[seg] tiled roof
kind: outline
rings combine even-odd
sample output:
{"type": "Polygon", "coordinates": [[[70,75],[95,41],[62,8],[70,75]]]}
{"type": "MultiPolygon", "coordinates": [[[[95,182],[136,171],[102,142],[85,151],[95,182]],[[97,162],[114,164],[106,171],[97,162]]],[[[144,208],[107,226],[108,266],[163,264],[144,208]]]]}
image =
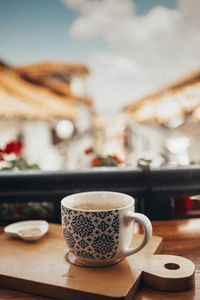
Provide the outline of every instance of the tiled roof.
{"type": "MultiPolygon", "coordinates": [[[[17,117],[42,119],[57,118],[76,118],[76,108],[81,102],[91,105],[91,101],[76,97],[71,93],[63,93],[51,87],[50,82],[49,85],[32,83],[31,80],[27,80],[23,77],[19,67],[15,68],[10,66],[5,63],[0,61],[0,117],[9,118],[17,117]]],[[[47,75],[48,71],[48,66],[51,71],[57,69],[61,70],[62,68],[66,70],[66,66],[70,66],[70,71],[71,73],[73,68],[81,74],[87,73],[87,68],[83,66],[74,66],[66,64],[50,63],[39,64],[23,67],[20,69],[27,70],[38,70],[38,66],[45,71],[47,75]]]]}
{"type": "Polygon", "coordinates": [[[74,96],[71,90],[70,85],[70,81],[75,77],[83,77],[89,74],[89,71],[86,66],[82,65],[78,65],[66,63],[45,62],[17,67],[16,66],[15,70],[20,73],[20,77],[28,81],[37,85],[45,87],[56,93],[60,95],[66,96],[66,95],[70,96],[74,96]]]}
{"type": "Polygon", "coordinates": [[[85,65],[79,64],[66,63],[56,62],[40,62],[42,63],[29,64],[17,67],[15,69],[21,72],[33,73],[38,74],[50,74],[54,72],[68,72],[72,74],[73,75],[74,74],[79,76],[83,76],[89,74],[89,70],[88,69],[85,65]]]}
{"type": "Polygon", "coordinates": [[[200,118],[200,70],[197,71],[170,85],[157,92],[140,99],[132,102],[123,109],[124,113],[128,114],[135,122],[144,123],[155,123],[162,124],[166,123],[175,118],[185,116],[189,114],[198,121],[200,118]]]}

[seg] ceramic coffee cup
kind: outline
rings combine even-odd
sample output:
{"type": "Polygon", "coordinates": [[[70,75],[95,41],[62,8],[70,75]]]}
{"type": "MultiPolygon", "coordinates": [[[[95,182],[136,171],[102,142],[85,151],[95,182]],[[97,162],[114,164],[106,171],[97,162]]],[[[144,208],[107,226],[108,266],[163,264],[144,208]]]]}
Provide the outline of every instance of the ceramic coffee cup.
{"type": "Polygon", "coordinates": [[[148,242],[152,235],[152,226],[150,221],[145,215],[134,212],[134,206],[135,202],[133,198],[126,194],[116,192],[98,191],[93,192],[84,192],[70,195],[61,200],[61,205],[62,225],[64,237],[69,248],[72,254],[77,258],[79,262],[87,266],[101,266],[110,265],[119,261],[124,258],[137,252],[143,248],[148,242]],[[144,234],[142,242],[134,248],[129,248],[131,242],[134,237],[133,232],[133,226],[135,220],[142,225],[144,234]]]}

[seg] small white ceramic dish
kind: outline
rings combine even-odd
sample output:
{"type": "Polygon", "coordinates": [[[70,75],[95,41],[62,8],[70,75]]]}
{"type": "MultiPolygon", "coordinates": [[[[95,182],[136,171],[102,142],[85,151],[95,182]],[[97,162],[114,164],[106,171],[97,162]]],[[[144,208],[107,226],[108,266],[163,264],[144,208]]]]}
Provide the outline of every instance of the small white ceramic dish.
{"type": "Polygon", "coordinates": [[[30,241],[34,241],[39,239],[46,234],[49,228],[48,222],[47,222],[44,220],[31,220],[29,221],[22,221],[10,224],[4,228],[4,232],[9,234],[12,236],[17,236],[25,240],[30,241]]]}

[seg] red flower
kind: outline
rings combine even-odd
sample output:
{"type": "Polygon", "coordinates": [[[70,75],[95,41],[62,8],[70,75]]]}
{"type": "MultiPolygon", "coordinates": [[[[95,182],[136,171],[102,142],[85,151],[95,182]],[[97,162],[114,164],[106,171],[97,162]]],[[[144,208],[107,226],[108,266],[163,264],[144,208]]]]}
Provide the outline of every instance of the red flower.
{"type": "Polygon", "coordinates": [[[3,153],[8,154],[15,153],[13,154],[19,155],[21,154],[23,146],[22,142],[18,141],[20,142],[10,141],[12,142],[7,143],[3,150],[3,153]]]}
{"type": "Polygon", "coordinates": [[[84,153],[85,151],[85,154],[89,154],[93,152],[93,147],[88,147],[90,148],[85,149],[84,153]]]}
{"type": "Polygon", "coordinates": [[[175,214],[181,215],[182,214],[186,214],[188,210],[189,211],[192,208],[193,204],[194,204],[192,200],[189,196],[185,196],[186,195],[182,196],[179,196],[174,198],[174,210],[175,214]]]}
{"type": "Polygon", "coordinates": [[[116,154],[112,154],[114,155],[112,156],[115,161],[120,164],[121,163],[123,163],[123,159],[122,161],[116,154]]]}
{"type": "Polygon", "coordinates": [[[92,161],[92,166],[97,166],[103,163],[103,160],[97,157],[98,158],[94,158],[92,161]]]}

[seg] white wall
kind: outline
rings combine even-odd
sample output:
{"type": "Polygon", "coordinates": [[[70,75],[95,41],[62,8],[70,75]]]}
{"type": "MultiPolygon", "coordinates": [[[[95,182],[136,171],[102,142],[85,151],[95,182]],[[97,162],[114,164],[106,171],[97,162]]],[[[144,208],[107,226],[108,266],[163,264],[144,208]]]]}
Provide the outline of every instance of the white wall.
{"type": "Polygon", "coordinates": [[[58,150],[52,145],[50,125],[48,121],[42,121],[36,120],[32,121],[28,120],[23,122],[22,131],[24,138],[24,149],[23,153],[25,157],[29,163],[37,163],[42,170],[57,170],[61,168],[61,157],[58,150]]]}

